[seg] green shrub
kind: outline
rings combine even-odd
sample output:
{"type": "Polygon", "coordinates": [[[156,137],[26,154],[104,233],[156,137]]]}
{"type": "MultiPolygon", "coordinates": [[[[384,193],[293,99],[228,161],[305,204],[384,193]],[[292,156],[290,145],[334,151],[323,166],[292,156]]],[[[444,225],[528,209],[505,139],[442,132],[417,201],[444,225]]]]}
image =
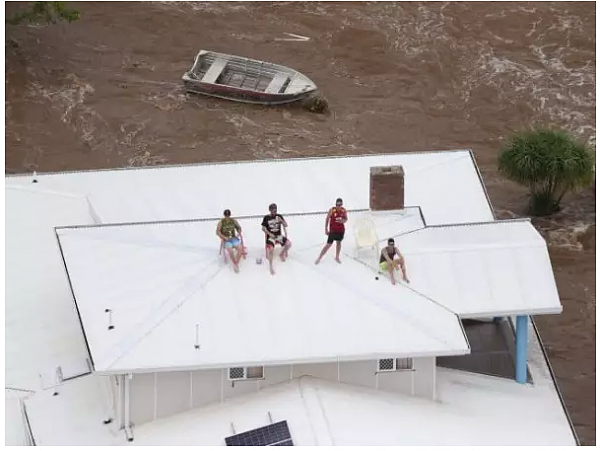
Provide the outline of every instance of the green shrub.
{"type": "Polygon", "coordinates": [[[536,216],[548,215],[559,211],[562,198],[567,192],[590,186],[594,178],[595,156],[586,146],[564,132],[550,129],[533,129],[519,132],[510,137],[504,146],[498,158],[498,166],[500,173],[509,179],[528,187],[531,194],[529,206],[529,214],[536,216]]]}

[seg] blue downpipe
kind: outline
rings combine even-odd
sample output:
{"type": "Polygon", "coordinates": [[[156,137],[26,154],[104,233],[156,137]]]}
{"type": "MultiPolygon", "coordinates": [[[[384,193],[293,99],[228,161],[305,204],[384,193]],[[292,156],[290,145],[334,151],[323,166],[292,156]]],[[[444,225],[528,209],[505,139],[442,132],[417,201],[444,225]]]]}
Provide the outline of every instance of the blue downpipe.
{"type": "Polygon", "coordinates": [[[517,316],[516,329],[516,341],[515,364],[516,373],[515,376],[517,382],[524,384],[527,380],[527,365],[528,317],[529,316],[517,316]]]}

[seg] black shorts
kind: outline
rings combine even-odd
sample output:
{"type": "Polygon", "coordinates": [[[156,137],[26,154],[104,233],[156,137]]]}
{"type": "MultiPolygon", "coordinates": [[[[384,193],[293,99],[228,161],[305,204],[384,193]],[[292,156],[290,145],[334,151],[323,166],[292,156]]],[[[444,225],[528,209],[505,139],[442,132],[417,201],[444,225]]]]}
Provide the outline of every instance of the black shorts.
{"type": "Polygon", "coordinates": [[[345,232],[339,232],[333,231],[329,233],[327,241],[328,244],[332,244],[335,241],[341,242],[343,240],[345,232]]]}
{"type": "Polygon", "coordinates": [[[275,244],[280,244],[284,247],[288,240],[286,236],[280,235],[273,240],[268,236],[267,235],[266,242],[266,246],[275,248],[275,244]]]}

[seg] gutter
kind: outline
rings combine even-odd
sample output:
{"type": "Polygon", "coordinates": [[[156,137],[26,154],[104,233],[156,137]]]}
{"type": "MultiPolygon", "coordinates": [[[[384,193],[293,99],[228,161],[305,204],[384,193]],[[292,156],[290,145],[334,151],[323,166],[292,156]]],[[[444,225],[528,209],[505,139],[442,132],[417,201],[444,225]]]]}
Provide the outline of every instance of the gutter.
{"type": "Polygon", "coordinates": [[[482,176],[478,166],[473,152],[471,148],[468,151],[472,161],[477,173],[480,183],[485,195],[491,213],[494,220],[496,220],[495,212],[493,207],[488,193],[482,176]]]}
{"type": "Polygon", "coordinates": [[[544,346],[538,329],[534,322],[533,317],[529,317],[533,326],[535,333],[540,345],[544,359],[549,370],[551,377],[562,407],[576,443],[576,446],[581,446],[580,441],[573,423],[568,411],[564,400],[560,390],[553,370],[549,359],[544,346]]]}
{"type": "MultiPolygon", "coordinates": [[[[544,359],[549,370],[554,387],[560,401],[564,413],[566,417],[577,446],[582,446],[568,411],[554,373],[539,331],[535,323],[533,316],[529,315],[530,320],[541,348],[544,359]]],[[[469,149],[469,153],[477,172],[482,188],[484,192],[494,220],[497,220],[494,210],[485,185],[474,156],[472,149],[469,149]]],[[[511,325],[514,333],[514,326],[510,320],[511,325]]]]}

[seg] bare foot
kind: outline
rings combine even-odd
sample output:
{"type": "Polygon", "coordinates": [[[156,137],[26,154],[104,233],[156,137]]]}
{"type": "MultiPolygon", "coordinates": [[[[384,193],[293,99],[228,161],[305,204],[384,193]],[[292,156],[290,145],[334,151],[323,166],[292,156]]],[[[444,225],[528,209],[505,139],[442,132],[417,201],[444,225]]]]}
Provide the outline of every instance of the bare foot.
{"type": "Polygon", "coordinates": [[[342,263],[340,259],[336,257],[335,260],[337,263],[341,264],[342,263]]]}
{"type": "Polygon", "coordinates": [[[392,285],[396,285],[396,282],[394,278],[392,278],[391,281],[392,285]]]}
{"type": "Polygon", "coordinates": [[[320,263],[320,259],[318,259],[315,261],[315,265],[318,265],[320,263]]]}
{"type": "Polygon", "coordinates": [[[239,273],[239,268],[238,264],[234,264],[233,266],[234,270],[234,272],[239,273]]]}
{"type": "Polygon", "coordinates": [[[280,255],[280,257],[283,263],[284,262],[285,262],[287,256],[286,255],[283,251],[280,255]]]}
{"type": "Polygon", "coordinates": [[[270,266],[270,271],[271,275],[275,275],[275,272],[273,268],[271,267],[270,266]]]}

